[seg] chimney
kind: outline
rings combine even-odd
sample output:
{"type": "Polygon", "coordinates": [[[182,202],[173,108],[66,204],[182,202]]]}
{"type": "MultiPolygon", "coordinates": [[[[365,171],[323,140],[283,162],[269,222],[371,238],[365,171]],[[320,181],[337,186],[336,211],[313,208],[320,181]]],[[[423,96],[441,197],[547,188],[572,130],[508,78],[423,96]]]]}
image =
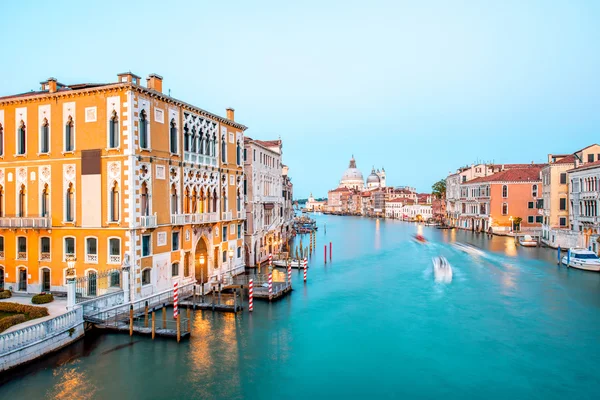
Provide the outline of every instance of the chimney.
{"type": "Polygon", "coordinates": [[[235,121],[234,118],[234,114],[235,110],[232,108],[230,107],[226,109],[226,113],[227,117],[228,120],[235,121]]]}
{"type": "Polygon", "coordinates": [[[148,75],[147,82],[147,88],[162,93],[162,83],[163,77],[157,74],[153,74],[148,75]]]}
{"type": "Polygon", "coordinates": [[[57,90],[57,79],[52,77],[50,78],[48,78],[47,84],[47,88],[50,94],[51,93],[55,93],[57,90]]]}
{"type": "Polygon", "coordinates": [[[579,168],[580,164],[580,161],[578,157],[575,157],[575,164],[574,162],[575,168],[579,168]]]}

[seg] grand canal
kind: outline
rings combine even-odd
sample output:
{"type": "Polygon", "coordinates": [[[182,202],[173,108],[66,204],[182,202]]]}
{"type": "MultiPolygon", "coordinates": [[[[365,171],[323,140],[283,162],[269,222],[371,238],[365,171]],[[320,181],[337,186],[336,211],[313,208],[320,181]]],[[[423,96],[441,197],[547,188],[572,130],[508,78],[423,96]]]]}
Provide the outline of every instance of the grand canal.
{"type": "Polygon", "coordinates": [[[173,399],[177,398],[218,399],[422,398],[451,399],[482,398],[596,399],[600,390],[600,274],[558,268],[554,250],[517,248],[512,240],[457,231],[443,231],[408,223],[348,217],[316,216],[319,227],[317,251],[310,263],[307,285],[302,284],[300,273],[294,273],[294,293],[274,305],[256,301],[254,314],[227,315],[208,312],[196,312],[191,340],[178,344],[174,341],[114,334],[91,335],[56,354],[0,378],[0,398],[21,399],[51,398],[72,399],[173,399]],[[444,254],[454,267],[454,278],[450,284],[435,284],[431,270],[431,256],[444,254]],[[472,243],[488,251],[486,258],[473,258],[448,246],[453,241],[472,243]],[[433,242],[430,246],[420,246],[409,239],[418,229],[433,242]],[[333,262],[323,265],[323,244],[333,242],[333,262]]]}

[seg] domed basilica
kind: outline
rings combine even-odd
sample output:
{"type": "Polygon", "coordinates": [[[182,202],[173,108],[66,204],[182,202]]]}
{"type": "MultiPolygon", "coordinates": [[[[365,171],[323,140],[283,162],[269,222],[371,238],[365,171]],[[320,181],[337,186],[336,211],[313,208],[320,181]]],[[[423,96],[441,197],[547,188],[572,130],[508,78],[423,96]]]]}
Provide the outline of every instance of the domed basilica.
{"type": "Polygon", "coordinates": [[[360,191],[386,187],[386,181],[385,170],[382,168],[381,170],[373,168],[371,174],[368,176],[366,186],[364,180],[362,172],[357,168],[355,159],[352,155],[348,168],[344,173],[337,188],[345,188],[358,190],[360,191]]]}

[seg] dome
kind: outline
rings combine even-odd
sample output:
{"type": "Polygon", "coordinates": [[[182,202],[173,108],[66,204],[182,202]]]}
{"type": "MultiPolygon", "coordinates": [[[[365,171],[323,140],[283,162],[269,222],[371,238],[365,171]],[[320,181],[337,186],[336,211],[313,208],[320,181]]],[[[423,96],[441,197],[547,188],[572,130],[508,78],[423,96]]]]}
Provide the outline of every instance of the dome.
{"type": "Polygon", "coordinates": [[[372,183],[380,183],[380,178],[377,174],[374,168],[371,173],[368,177],[367,180],[367,184],[372,183]]]}
{"type": "Polygon", "coordinates": [[[364,179],[362,173],[356,166],[356,162],[353,156],[350,161],[348,169],[344,173],[341,179],[340,183],[340,187],[344,187],[362,189],[364,186],[364,179]]]}

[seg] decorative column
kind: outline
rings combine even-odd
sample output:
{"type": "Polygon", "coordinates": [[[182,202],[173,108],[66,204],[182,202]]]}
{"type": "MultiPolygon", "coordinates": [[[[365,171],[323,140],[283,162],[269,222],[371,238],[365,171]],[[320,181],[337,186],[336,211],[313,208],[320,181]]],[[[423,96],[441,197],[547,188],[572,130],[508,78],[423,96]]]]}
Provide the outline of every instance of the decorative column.
{"type": "Polygon", "coordinates": [[[66,275],[67,283],[67,310],[73,310],[75,306],[76,302],[76,277],[75,266],[76,258],[72,257],[67,257],[67,266],[68,266],[66,275]]]}

